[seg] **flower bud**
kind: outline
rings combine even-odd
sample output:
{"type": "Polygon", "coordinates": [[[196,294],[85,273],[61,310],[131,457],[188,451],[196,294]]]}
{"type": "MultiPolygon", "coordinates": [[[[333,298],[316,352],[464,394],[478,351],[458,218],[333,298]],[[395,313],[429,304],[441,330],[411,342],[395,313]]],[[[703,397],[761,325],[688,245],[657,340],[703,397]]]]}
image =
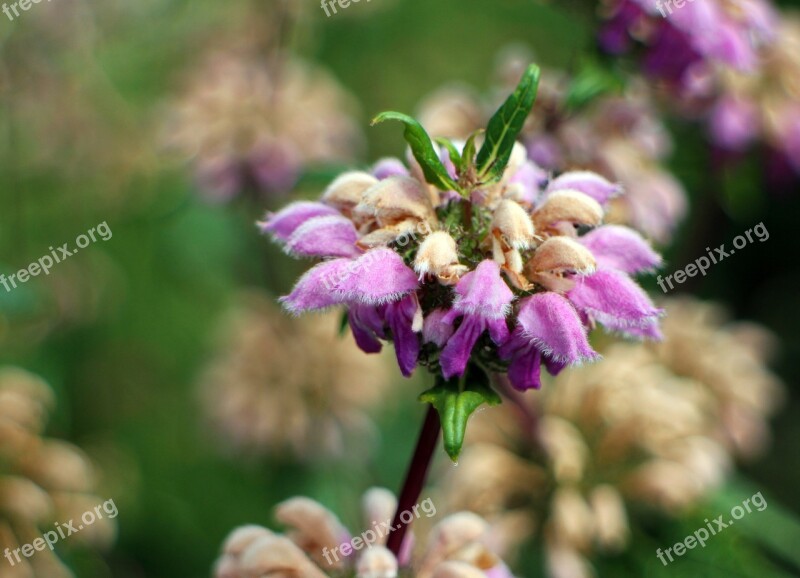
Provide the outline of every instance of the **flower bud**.
{"type": "Polygon", "coordinates": [[[533,214],[533,219],[536,230],[541,231],[551,229],[558,223],[565,222],[578,225],[598,226],[602,221],[604,211],[599,203],[584,193],[572,190],[561,190],[549,194],[544,202],[533,214]]]}
{"type": "Polygon", "coordinates": [[[572,239],[564,237],[551,237],[540,245],[527,265],[527,271],[533,274],[540,273],[554,273],[575,272],[581,274],[590,274],[596,269],[596,262],[590,251],[572,239]]]}
{"type": "Polygon", "coordinates": [[[529,215],[518,203],[507,199],[500,202],[493,215],[491,226],[492,230],[500,233],[504,242],[510,247],[519,250],[529,249],[534,240],[534,225],[529,215]]]}
{"type": "Polygon", "coordinates": [[[458,254],[455,240],[445,231],[437,231],[428,236],[419,246],[414,263],[414,269],[419,275],[431,274],[447,282],[457,281],[457,277],[467,271],[466,267],[458,264],[458,254]]]}
{"type": "Polygon", "coordinates": [[[371,187],[379,183],[378,179],[368,173],[360,171],[350,171],[342,174],[335,179],[325,190],[322,195],[321,200],[325,203],[336,208],[342,212],[347,213],[360,203],[364,192],[371,187]]]}
{"type": "Polygon", "coordinates": [[[303,576],[303,578],[322,578],[326,576],[306,555],[296,544],[284,536],[273,535],[263,537],[254,542],[245,552],[241,560],[240,568],[244,576],[303,576]]]}
{"type": "Polygon", "coordinates": [[[419,221],[436,222],[436,216],[429,197],[422,184],[414,178],[402,176],[393,176],[379,182],[364,192],[358,210],[370,213],[375,216],[380,226],[387,226],[411,218],[419,221]]]}
{"type": "Polygon", "coordinates": [[[264,537],[274,535],[271,531],[263,527],[255,525],[249,525],[237,528],[230,533],[224,542],[222,550],[224,554],[235,556],[240,556],[251,545],[257,540],[264,537]]]}

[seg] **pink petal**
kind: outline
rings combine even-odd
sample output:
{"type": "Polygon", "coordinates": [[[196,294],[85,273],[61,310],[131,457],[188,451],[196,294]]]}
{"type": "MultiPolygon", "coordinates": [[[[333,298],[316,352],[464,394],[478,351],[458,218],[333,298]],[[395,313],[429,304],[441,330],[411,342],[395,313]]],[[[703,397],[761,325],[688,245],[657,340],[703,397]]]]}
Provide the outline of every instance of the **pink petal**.
{"type": "Polygon", "coordinates": [[[324,309],[345,302],[344,297],[334,289],[339,280],[348,274],[350,268],[354,262],[348,259],[338,259],[318,264],[303,275],[298,281],[290,294],[279,299],[285,308],[293,314],[300,314],[308,311],[324,309]]]}
{"type": "Polygon", "coordinates": [[[454,289],[457,295],[453,307],[453,312],[460,314],[475,314],[483,317],[496,319],[503,318],[507,315],[514,295],[501,276],[499,266],[492,260],[483,260],[475,270],[465,274],[454,289]]]}
{"type": "Polygon", "coordinates": [[[614,270],[604,269],[590,275],[575,278],[575,286],[567,295],[571,302],[578,308],[610,329],[622,331],[630,327],[645,327],[653,323],[664,311],[655,307],[645,292],[625,274],[614,270]]]}
{"type": "Polygon", "coordinates": [[[661,257],[652,248],[647,241],[636,232],[628,227],[617,225],[605,225],[594,230],[579,238],[579,242],[593,253],[599,267],[612,268],[631,274],[654,269],[661,264],[661,257]]]}
{"type": "Polygon", "coordinates": [[[269,233],[277,240],[286,242],[299,226],[308,220],[317,217],[324,216],[339,215],[338,211],[328,206],[318,202],[302,201],[293,203],[276,213],[267,215],[267,219],[263,222],[259,223],[262,233],[269,233]]]}
{"type": "Polygon", "coordinates": [[[444,319],[449,311],[442,309],[435,309],[428,314],[424,320],[422,335],[424,343],[433,343],[440,347],[444,346],[452,335],[454,331],[452,323],[447,323],[444,319]]]}
{"type": "Polygon", "coordinates": [[[291,254],[309,257],[355,257],[363,253],[354,245],[358,239],[358,234],[352,222],[345,217],[337,214],[312,218],[306,221],[295,230],[286,243],[286,250],[291,254]]]}
{"type": "Polygon", "coordinates": [[[481,319],[474,317],[465,317],[461,324],[442,350],[440,361],[442,372],[445,379],[449,379],[456,375],[463,375],[469,361],[473,347],[485,329],[481,319]]]}
{"type": "Polygon", "coordinates": [[[519,391],[525,391],[531,389],[539,389],[541,386],[541,379],[540,374],[542,357],[540,351],[534,347],[523,351],[517,354],[509,365],[508,373],[508,377],[513,387],[519,391]]]}
{"type": "Polygon", "coordinates": [[[418,279],[413,270],[406,266],[401,256],[390,249],[381,247],[369,251],[354,261],[351,271],[335,288],[340,291],[351,301],[365,304],[378,305],[396,301],[418,288],[418,279]]]}
{"type": "Polygon", "coordinates": [[[552,292],[546,292],[533,295],[522,300],[518,317],[519,326],[524,337],[530,340],[542,353],[556,361],[574,364],[597,359],[599,355],[593,350],[588,341],[585,329],[576,311],[569,301],[560,295],[552,292]]]}
{"type": "Polygon", "coordinates": [[[589,196],[601,204],[604,204],[622,192],[622,188],[619,184],[613,183],[602,176],[596,173],[588,171],[573,171],[564,173],[550,182],[547,188],[548,193],[567,189],[576,190],[589,196]]]}

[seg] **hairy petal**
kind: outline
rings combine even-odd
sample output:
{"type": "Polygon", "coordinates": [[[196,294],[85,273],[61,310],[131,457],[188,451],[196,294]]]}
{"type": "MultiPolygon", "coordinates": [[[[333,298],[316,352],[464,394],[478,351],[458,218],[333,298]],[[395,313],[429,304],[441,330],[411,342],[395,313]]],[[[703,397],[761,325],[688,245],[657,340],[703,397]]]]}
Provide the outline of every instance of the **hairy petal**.
{"type": "Polygon", "coordinates": [[[456,297],[453,307],[453,312],[459,314],[473,314],[488,318],[503,318],[507,315],[514,295],[501,276],[499,266],[492,260],[488,259],[481,262],[474,271],[467,273],[455,287],[456,297]]]}
{"type": "Polygon", "coordinates": [[[571,171],[564,173],[551,181],[547,188],[548,193],[554,192],[560,190],[573,190],[581,192],[589,196],[600,204],[604,204],[622,192],[622,188],[619,184],[613,183],[596,173],[588,171],[571,171]]]}
{"type": "Polygon", "coordinates": [[[562,296],[552,292],[537,293],[521,301],[518,320],[522,336],[526,338],[547,356],[557,361],[575,364],[596,359],[600,356],[593,350],[588,341],[585,328],[573,306],[562,296]]]}
{"type": "Polygon", "coordinates": [[[341,214],[335,209],[320,202],[301,201],[290,204],[283,209],[276,213],[268,214],[266,220],[258,224],[262,233],[269,234],[276,240],[285,242],[302,224],[311,219],[323,216],[331,216],[341,214]]]}
{"type": "Polygon", "coordinates": [[[286,244],[286,249],[290,254],[308,257],[355,257],[361,254],[355,243],[358,239],[358,234],[352,222],[348,219],[340,215],[325,216],[313,218],[305,222],[291,235],[286,244]]]}
{"type": "Polygon", "coordinates": [[[612,270],[601,270],[591,275],[576,278],[574,287],[567,296],[577,308],[612,330],[620,330],[631,327],[645,327],[652,324],[663,312],[655,307],[645,292],[625,274],[612,270]]]}
{"type": "Polygon", "coordinates": [[[398,363],[402,373],[405,377],[409,377],[417,365],[420,349],[420,342],[418,333],[414,331],[414,321],[420,306],[414,294],[407,296],[401,300],[387,305],[385,315],[386,323],[391,331],[398,363]]]}
{"type": "Polygon", "coordinates": [[[648,242],[635,231],[627,227],[618,225],[604,225],[579,238],[579,242],[592,252],[599,267],[612,268],[631,274],[652,270],[661,265],[662,260],[659,254],[655,252],[648,242]]]}
{"type": "Polygon", "coordinates": [[[401,256],[387,248],[377,248],[367,252],[355,260],[350,274],[337,285],[337,289],[346,296],[348,301],[365,304],[378,305],[396,301],[409,293],[416,291],[418,284],[417,276],[412,269],[405,265],[401,256]]]}
{"type": "Polygon", "coordinates": [[[303,275],[298,281],[290,294],[278,299],[289,312],[297,315],[309,311],[325,309],[334,305],[345,303],[346,299],[342,294],[333,290],[340,279],[347,275],[354,262],[349,259],[336,259],[318,264],[303,275]]]}

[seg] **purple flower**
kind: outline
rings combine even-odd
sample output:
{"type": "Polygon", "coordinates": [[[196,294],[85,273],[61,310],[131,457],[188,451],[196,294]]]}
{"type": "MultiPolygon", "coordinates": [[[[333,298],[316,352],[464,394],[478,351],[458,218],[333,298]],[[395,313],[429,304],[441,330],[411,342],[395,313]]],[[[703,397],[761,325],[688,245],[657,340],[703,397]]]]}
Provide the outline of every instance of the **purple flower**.
{"type": "Polygon", "coordinates": [[[522,391],[540,387],[540,366],[543,360],[549,361],[548,370],[552,366],[554,374],[565,366],[579,364],[585,361],[593,361],[599,357],[588,342],[586,330],[577,312],[567,299],[553,292],[544,292],[527,297],[520,302],[517,326],[514,330],[511,337],[499,350],[502,358],[511,360],[508,371],[509,379],[515,388],[522,391]]]}
{"type": "Polygon", "coordinates": [[[262,233],[268,233],[278,241],[286,242],[293,233],[305,222],[316,217],[340,215],[337,210],[322,203],[306,201],[300,201],[292,203],[277,213],[267,215],[266,221],[259,223],[262,233]]]}
{"type": "Polygon", "coordinates": [[[456,297],[451,310],[443,318],[444,323],[453,323],[457,318],[462,317],[461,323],[442,351],[440,362],[445,379],[449,379],[455,375],[463,375],[469,360],[472,349],[483,332],[488,330],[491,338],[497,346],[501,344],[508,338],[508,329],[505,319],[510,310],[513,294],[501,276],[499,267],[493,260],[483,260],[475,270],[465,275],[455,287],[456,297]]]}
{"type": "Polygon", "coordinates": [[[605,225],[591,231],[580,238],[579,242],[592,252],[599,268],[613,268],[629,274],[634,274],[652,270],[661,264],[661,258],[643,238],[636,232],[628,227],[617,225],[605,225]]]}
{"type": "Polygon", "coordinates": [[[312,218],[306,221],[293,232],[286,242],[285,248],[291,255],[310,257],[356,257],[362,253],[356,246],[358,235],[352,221],[340,215],[330,215],[312,218]]]}
{"type": "Polygon", "coordinates": [[[587,171],[573,171],[564,173],[551,181],[546,189],[548,193],[560,190],[576,190],[589,196],[601,204],[604,204],[614,197],[622,193],[622,189],[619,184],[610,182],[599,174],[587,171]]]}
{"type": "Polygon", "coordinates": [[[636,336],[658,339],[656,322],[664,311],[656,308],[645,292],[625,274],[611,269],[603,269],[589,275],[576,278],[574,288],[566,295],[578,310],[611,330],[636,336]]]}
{"type": "Polygon", "coordinates": [[[409,172],[401,160],[391,157],[380,159],[372,168],[371,172],[377,179],[382,180],[389,177],[396,176],[409,176],[409,172]]]}

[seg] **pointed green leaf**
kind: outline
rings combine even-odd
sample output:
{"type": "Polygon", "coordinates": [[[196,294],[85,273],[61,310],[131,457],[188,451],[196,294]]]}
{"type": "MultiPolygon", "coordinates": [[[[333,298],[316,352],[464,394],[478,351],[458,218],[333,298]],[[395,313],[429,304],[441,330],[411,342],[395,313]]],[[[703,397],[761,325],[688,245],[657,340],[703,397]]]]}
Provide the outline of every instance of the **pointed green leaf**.
{"type": "Polygon", "coordinates": [[[414,119],[407,115],[392,111],[386,111],[376,116],[371,122],[373,126],[388,120],[396,120],[405,124],[404,137],[409,145],[414,156],[422,169],[427,182],[442,190],[458,190],[457,184],[449,175],[425,129],[414,119]]]}
{"type": "Polygon", "coordinates": [[[532,64],[527,68],[515,90],[491,118],[486,129],[486,138],[477,156],[476,163],[478,175],[482,182],[492,182],[500,179],[506,167],[516,140],[532,108],[537,93],[540,71],[536,65],[532,64]]]}
{"type": "Polygon", "coordinates": [[[484,129],[479,129],[471,134],[467,140],[462,153],[462,159],[465,171],[468,167],[472,166],[475,160],[476,146],[476,138],[484,134],[484,129]]]}
{"type": "Polygon", "coordinates": [[[501,404],[501,397],[488,385],[488,377],[481,369],[474,367],[469,367],[464,380],[454,379],[447,382],[440,378],[434,387],[419,396],[420,401],[432,404],[438,412],[442,426],[445,450],[453,462],[458,460],[463,444],[468,420],[478,407],[485,403],[490,406],[495,406],[501,404]]]}

